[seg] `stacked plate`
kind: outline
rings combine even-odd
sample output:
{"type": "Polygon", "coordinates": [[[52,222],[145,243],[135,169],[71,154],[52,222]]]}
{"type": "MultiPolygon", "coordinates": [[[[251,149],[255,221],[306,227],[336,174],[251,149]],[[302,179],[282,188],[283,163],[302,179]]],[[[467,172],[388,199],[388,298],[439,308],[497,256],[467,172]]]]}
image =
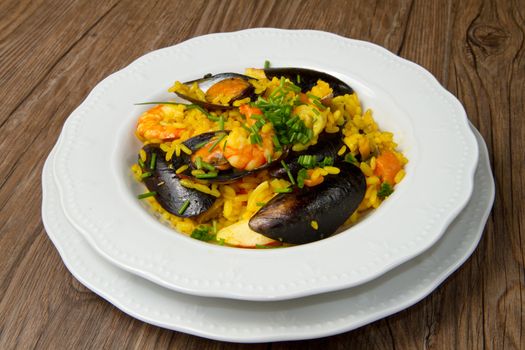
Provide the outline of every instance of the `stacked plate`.
{"type": "Polygon", "coordinates": [[[461,104],[424,69],[372,44],[317,31],[289,31],[270,29],[256,29],[238,32],[208,35],[148,54],[101,82],[68,119],[58,142],[45,164],[43,175],[43,219],[48,233],[69,269],[82,283],[130,315],[159,326],[221,340],[251,342],[313,338],[350,330],[408,307],[427,295],[466,260],[478,243],[493,201],[494,187],[486,147],[481,137],[469,124],[461,104]],[[146,108],[134,104],[145,101],[162,101],[173,97],[166,92],[173,80],[189,80],[210,72],[242,71],[246,67],[260,66],[267,58],[276,66],[295,66],[325,71],[345,81],[357,91],[364,106],[372,108],[379,127],[393,132],[396,141],[409,160],[406,177],[384,204],[350,229],[319,242],[285,249],[246,250],[210,245],[177,233],[153,217],[135,197],[142,189],[133,180],[129,169],[140,146],[133,134],[137,116],[146,108]]]}

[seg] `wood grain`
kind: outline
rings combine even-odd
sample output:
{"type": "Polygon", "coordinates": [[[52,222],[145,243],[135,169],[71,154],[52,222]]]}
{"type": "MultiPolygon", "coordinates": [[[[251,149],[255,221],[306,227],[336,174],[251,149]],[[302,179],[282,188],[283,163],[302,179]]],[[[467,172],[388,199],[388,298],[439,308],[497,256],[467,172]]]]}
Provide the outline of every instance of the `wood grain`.
{"type": "Polygon", "coordinates": [[[411,0],[359,1],[185,1],[181,0],[148,2],[120,0],[100,1],[26,1],[5,0],[0,2],[0,150],[0,326],[0,349],[48,348],[223,349],[504,349],[525,349],[525,260],[524,256],[525,198],[525,0],[498,0],[433,1],[411,0]],[[318,29],[376,43],[425,67],[463,103],[470,120],[481,132],[487,143],[497,188],[496,201],[480,245],[469,260],[431,295],[414,306],[395,315],[341,335],[305,341],[247,345],[213,341],[152,326],[127,316],[77,282],[66,269],[44,230],[41,220],[41,173],[44,160],[56,141],[64,121],[100,80],[151,50],[175,44],[197,35],[264,26],[269,27],[318,29]]]}

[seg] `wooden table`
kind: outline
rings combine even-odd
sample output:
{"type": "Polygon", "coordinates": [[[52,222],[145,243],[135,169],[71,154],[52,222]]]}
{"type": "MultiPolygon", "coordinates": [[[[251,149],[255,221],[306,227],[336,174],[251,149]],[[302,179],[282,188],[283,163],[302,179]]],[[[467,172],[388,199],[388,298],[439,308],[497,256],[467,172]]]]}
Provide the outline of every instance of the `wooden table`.
{"type": "Polygon", "coordinates": [[[174,348],[223,349],[228,348],[281,349],[342,348],[407,349],[508,349],[525,348],[525,278],[524,261],[525,239],[525,156],[525,0],[420,1],[400,0],[376,1],[139,1],[28,1],[2,0],[0,4],[0,116],[1,147],[0,180],[0,348],[174,348]],[[100,80],[151,50],[176,44],[189,38],[207,33],[238,30],[253,27],[306,28],[323,30],[376,43],[426,68],[463,103],[470,119],[487,141],[497,188],[496,201],[481,242],[471,258],[431,295],[407,310],[345,334],[315,340],[251,345],[223,343],[155,327],[129,317],[81,285],[66,269],[43,227],[41,217],[41,173],[44,160],[56,141],[65,120],[100,80]]]}

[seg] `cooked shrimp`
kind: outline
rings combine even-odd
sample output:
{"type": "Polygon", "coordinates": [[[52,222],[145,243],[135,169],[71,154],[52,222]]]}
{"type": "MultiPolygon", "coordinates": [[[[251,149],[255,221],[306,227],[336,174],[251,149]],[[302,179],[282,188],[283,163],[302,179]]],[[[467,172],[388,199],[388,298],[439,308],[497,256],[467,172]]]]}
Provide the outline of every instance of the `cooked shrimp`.
{"type": "Polygon", "coordinates": [[[183,115],[183,109],[176,105],[166,105],[160,104],[143,113],[139,118],[136,129],[136,136],[142,141],[150,141],[154,142],[167,141],[171,141],[179,138],[182,133],[185,129],[184,124],[178,123],[175,118],[176,116],[183,115]]]}
{"type": "MultiPolygon", "coordinates": [[[[246,170],[253,170],[262,166],[279,157],[279,153],[274,153],[274,147],[272,139],[274,135],[273,127],[268,123],[262,126],[258,133],[260,137],[260,143],[252,143],[252,133],[243,127],[236,127],[232,129],[227,138],[226,142],[226,146],[224,150],[224,156],[234,168],[246,170]]],[[[251,117],[255,115],[262,115],[262,111],[258,108],[247,105],[242,105],[239,109],[241,113],[246,116],[246,127],[251,127],[256,123],[257,119],[251,117]]]]}

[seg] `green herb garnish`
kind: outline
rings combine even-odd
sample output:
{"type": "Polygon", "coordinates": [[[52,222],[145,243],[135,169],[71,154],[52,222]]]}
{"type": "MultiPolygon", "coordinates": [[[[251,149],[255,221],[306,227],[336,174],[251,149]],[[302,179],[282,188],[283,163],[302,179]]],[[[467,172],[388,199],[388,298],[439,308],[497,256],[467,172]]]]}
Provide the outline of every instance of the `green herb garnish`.
{"type": "Polygon", "coordinates": [[[210,179],[215,178],[219,175],[218,174],[217,172],[208,172],[210,173],[200,174],[195,175],[195,178],[202,179],[210,179]]]}
{"type": "Polygon", "coordinates": [[[208,152],[211,153],[214,148],[226,137],[226,134],[222,134],[212,145],[209,149],[208,152]]]}
{"type": "Polygon", "coordinates": [[[316,156],[312,155],[300,155],[298,159],[298,163],[305,168],[312,168],[316,165],[317,161],[316,156]]]}
{"type": "Polygon", "coordinates": [[[188,198],[188,201],[187,199],[179,210],[178,213],[179,215],[183,215],[186,210],[190,204],[190,200],[188,198]]]}
{"type": "Polygon", "coordinates": [[[219,130],[224,130],[224,126],[225,120],[224,122],[224,117],[221,115],[219,119],[219,130]]]}
{"type": "Polygon", "coordinates": [[[154,170],[156,166],[157,154],[158,153],[152,153],[150,161],[149,168],[152,170],[154,170]]]}
{"type": "Polygon", "coordinates": [[[207,144],[208,144],[209,141],[204,141],[200,143],[198,143],[195,147],[194,145],[195,150],[197,150],[201,148],[207,144]]]}
{"type": "Polygon", "coordinates": [[[265,60],[264,65],[264,69],[266,69],[270,68],[270,62],[269,60],[265,60]]]}
{"type": "Polygon", "coordinates": [[[144,179],[149,177],[153,174],[150,172],[144,172],[146,173],[142,173],[140,177],[142,179],[144,179]]]}
{"type": "Polygon", "coordinates": [[[345,156],[344,161],[352,164],[357,165],[358,163],[357,158],[356,160],[355,156],[350,153],[347,153],[345,156]]]}
{"type": "Polygon", "coordinates": [[[199,156],[198,155],[195,159],[195,165],[197,168],[197,169],[201,170],[203,166],[203,162],[201,157],[199,156]]]}
{"type": "Polygon", "coordinates": [[[392,194],[394,191],[393,187],[388,183],[387,182],[383,182],[380,187],[380,188],[377,193],[378,197],[383,198],[385,198],[392,194]]]}
{"type": "Polygon", "coordinates": [[[305,168],[303,168],[299,170],[297,176],[297,185],[299,188],[303,188],[304,186],[304,181],[309,178],[307,171],[305,168]]]}
{"type": "Polygon", "coordinates": [[[202,161],[202,165],[203,169],[213,172],[216,172],[217,170],[212,164],[202,161]]]}
{"type": "Polygon", "coordinates": [[[193,230],[191,236],[192,238],[207,242],[212,240],[216,237],[214,233],[210,233],[211,228],[208,226],[200,226],[193,230]]]}
{"type": "Polygon", "coordinates": [[[293,188],[292,187],[288,187],[286,188],[280,188],[274,189],[274,192],[277,193],[289,193],[293,192],[293,188]]]}
{"type": "Polygon", "coordinates": [[[291,183],[294,185],[296,184],[294,179],[288,166],[285,162],[286,161],[282,160],[281,163],[283,167],[285,170],[286,171],[291,183]]]}
{"type": "Polygon", "coordinates": [[[150,192],[148,192],[141,194],[137,196],[139,200],[140,199],[143,199],[148,197],[155,196],[157,193],[154,191],[150,192]]]}

